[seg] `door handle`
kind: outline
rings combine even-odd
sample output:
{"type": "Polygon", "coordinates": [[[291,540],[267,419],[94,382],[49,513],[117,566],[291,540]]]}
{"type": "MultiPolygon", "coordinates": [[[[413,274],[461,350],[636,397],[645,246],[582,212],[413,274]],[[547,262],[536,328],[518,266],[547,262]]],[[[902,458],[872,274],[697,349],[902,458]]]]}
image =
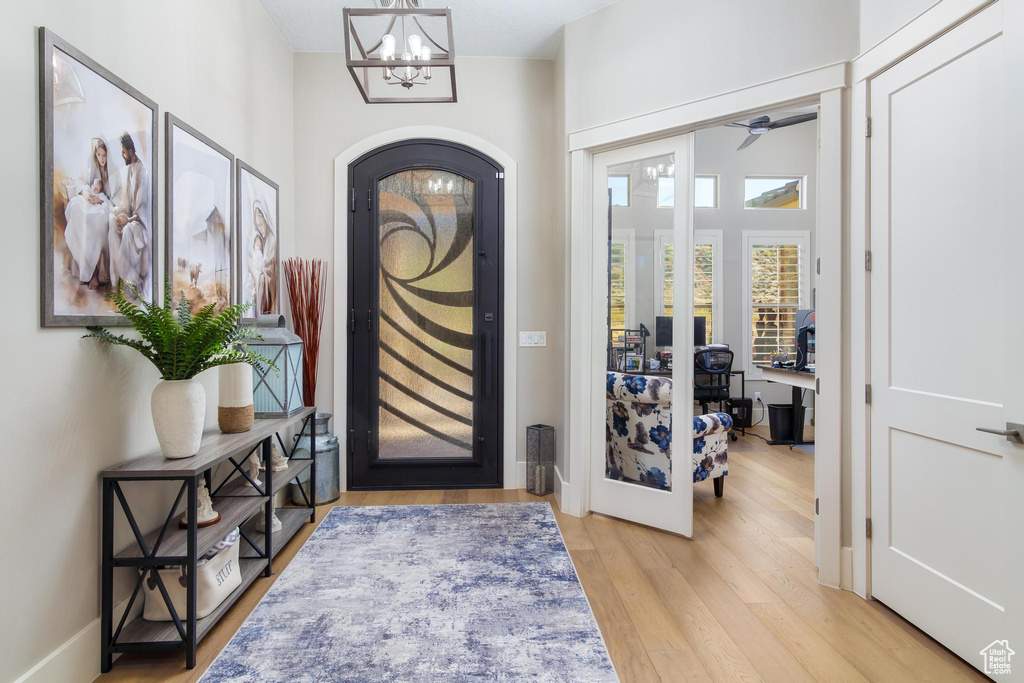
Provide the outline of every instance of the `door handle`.
{"type": "Polygon", "coordinates": [[[1007,422],[1005,429],[982,427],[976,427],[977,431],[1006,437],[1007,441],[1014,443],[1024,443],[1024,425],[1020,424],[1007,422]]]}
{"type": "Polygon", "coordinates": [[[491,332],[486,329],[483,334],[483,346],[485,374],[484,381],[484,392],[486,396],[492,396],[492,378],[493,372],[492,351],[491,332]]]}

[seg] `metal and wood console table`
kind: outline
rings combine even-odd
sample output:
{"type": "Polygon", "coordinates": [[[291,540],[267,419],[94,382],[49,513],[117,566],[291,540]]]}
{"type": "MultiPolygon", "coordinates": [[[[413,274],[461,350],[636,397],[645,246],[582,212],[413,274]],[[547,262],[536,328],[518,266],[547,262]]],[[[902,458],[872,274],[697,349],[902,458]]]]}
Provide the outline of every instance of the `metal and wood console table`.
{"type": "Polygon", "coordinates": [[[295,457],[295,447],[286,448],[280,433],[295,425],[310,426],[316,409],[308,406],[289,418],[255,420],[251,431],[231,435],[215,430],[205,432],[199,453],[187,459],[166,459],[159,450],[102,471],[101,671],[111,670],[113,653],[184,650],[187,668],[195,667],[197,644],[260,574],[272,575],[272,558],[306,521],[315,522],[316,458],[315,438],[310,438],[310,456],[295,457]],[[235,527],[240,527],[240,542],[239,565],[241,584],[213,612],[197,620],[196,572],[198,558],[235,527]],[[142,534],[121,485],[133,481],[181,481],[179,490],[163,525],[150,533],[142,534]],[[141,616],[128,621],[147,574],[158,589],[173,620],[168,622],[145,621],[141,616]],[[114,624],[113,574],[117,567],[133,568],[139,572],[130,600],[118,623],[114,624]],[[297,482],[307,507],[283,507],[275,509],[283,529],[273,532],[274,494],[309,468],[308,485],[297,482]],[[157,567],[183,566],[186,595],[185,615],[177,614],[157,567]],[[197,525],[197,494],[200,478],[205,478],[215,509],[221,516],[217,523],[200,529],[197,525]],[[136,542],[119,552],[114,552],[114,502],[119,502],[136,542]],[[264,481],[257,487],[245,470],[246,459],[259,449],[265,469],[264,481]],[[272,467],[272,444],[275,437],[289,461],[287,470],[275,473],[272,467]],[[213,488],[212,469],[225,461],[233,466],[226,478],[213,488]],[[187,528],[180,528],[179,519],[184,510],[178,509],[184,495],[188,514],[187,528]],[[266,533],[256,531],[257,513],[262,507],[266,533]]]}

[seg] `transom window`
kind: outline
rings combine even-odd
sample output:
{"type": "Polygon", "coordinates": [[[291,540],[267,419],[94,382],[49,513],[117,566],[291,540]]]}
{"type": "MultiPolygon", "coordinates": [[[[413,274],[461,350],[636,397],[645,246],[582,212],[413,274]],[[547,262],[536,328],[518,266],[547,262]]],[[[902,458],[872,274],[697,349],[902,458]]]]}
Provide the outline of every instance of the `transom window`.
{"type": "Polygon", "coordinates": [[[617,206],[626,207],[630,206],[630,194],[631,190],[630,175],[608,175],[608,185],[611,192],[611,202],[612,206],[617,206]]]}
{"type": "Polygon", "coordinates": [[[803,178],[779,176],[772,177],[758,176],[747,176],[744,180],[744,207],[748,209],[798,209],[803,208],[803,178]]]}
{"type": "Polygon", "coordinates": [[[694,204],[695,208],[718,208],[718,175],[695,175],[695,181],[694,196],[695,200],[694,204]]]}

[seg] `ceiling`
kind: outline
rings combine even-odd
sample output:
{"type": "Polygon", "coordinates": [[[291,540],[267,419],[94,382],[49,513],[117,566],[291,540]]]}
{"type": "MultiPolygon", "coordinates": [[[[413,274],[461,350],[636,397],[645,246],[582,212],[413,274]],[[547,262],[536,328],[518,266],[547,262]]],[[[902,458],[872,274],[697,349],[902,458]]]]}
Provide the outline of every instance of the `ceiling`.
{"type": "MultiPolygon", "coordinates": [[[[612,4],[618,0],[424,0],[424,8],[451,7],[456,56],[475,56],[553,59],[558,48],[561,27],[567,23],[612,4]]],[[[294,52],[344,52],[344,27],[342,12],[343,7],[376,7],[374,0],[259,0],[262,5],[294,52]]]]}

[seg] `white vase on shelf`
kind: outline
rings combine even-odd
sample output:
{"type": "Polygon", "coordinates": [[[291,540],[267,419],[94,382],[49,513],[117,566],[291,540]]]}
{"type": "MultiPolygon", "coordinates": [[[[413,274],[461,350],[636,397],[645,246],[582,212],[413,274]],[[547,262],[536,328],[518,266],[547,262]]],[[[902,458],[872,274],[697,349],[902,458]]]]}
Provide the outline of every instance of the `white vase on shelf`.
{"type": "Polygon", "coordinates": [[[197,453],[201,445],[206,409],[206,399],[204,387],[196,378],[185,380],[162,380],[154,389],[151,400],[151,407],[155,429],[162,453],[165,457],[174,459],[191,457],[197,453]]]}

